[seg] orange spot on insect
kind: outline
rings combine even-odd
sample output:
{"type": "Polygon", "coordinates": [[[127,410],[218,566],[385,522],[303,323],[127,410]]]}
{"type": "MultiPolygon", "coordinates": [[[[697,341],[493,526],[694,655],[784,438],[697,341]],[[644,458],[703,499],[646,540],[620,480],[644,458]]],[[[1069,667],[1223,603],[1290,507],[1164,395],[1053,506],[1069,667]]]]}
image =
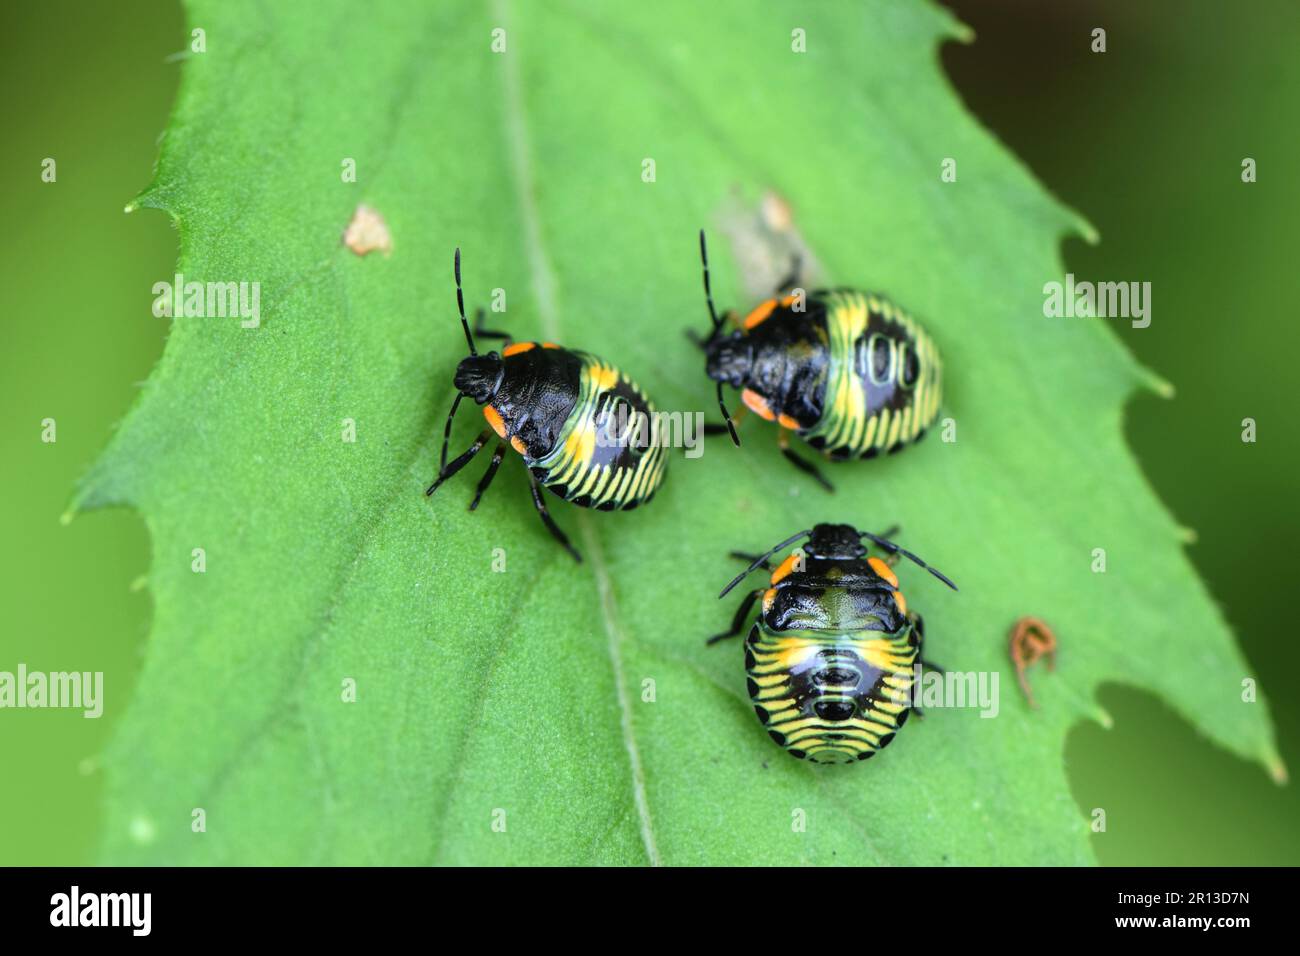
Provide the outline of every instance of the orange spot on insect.
{"type": "Polygon", "coordinates": [[[507,437],[505,424],[499,412],[492,405],[485,405],[483,411],[485,418],[499,437],[503,438],[507,437]]]}
{"type": "Polygon", "coordinates": [[[527,449],[522,439],[518,436],[512,436],[510,440],[511,445],[516,451],[522,455],[527,455],[527,449]]]}
{"type": "Polygon", "coordinates": [[[794,571],[800,557],[800,553],[796,551],[790,554],[775,571],[771,575],[770,584],[775,585],[794,571]]]}
{"type": "Polygon", "coordinates": [[[764,592],[763,599],[763,609],[764,613],[769,611],[777,593],[775,588],[770,588],[764,592]]]}
{"type": "Polygon", "coordinates": [[[798,421],[791,416],[783,413],[777,419],[780,425],[787,429],[798,431],[802,427],[798,421]]]}
{"type": "Polygon", "coordinates": [[[744,328],[748,330],[753,328],[768,318],[776,308],[779,302],[775,299],[770,299],[756,306],[745,318],[742,323],[744,328]]]}
{"type": "Polygon", "coordinates": [[[907,605],[902,592],[895,590],[893,594],[896,605],[900,613],[905,616],[907,615],[907,605]]]}
{"type": "Polygon", "coordinates": [[[503,356],[507,357],[529,351],[536,347],[536,343],[530,342],[518,342],[507,346],[503,351],[503,356]]]}
{"type": "Polygon", "coordinates": [[[558,349],[562,347],[554,343],[548,342],[541,343],[543,348],[548,349],[558,349]]]}
{"type": "Polygon", "coordinates": [[[745,405],[765,420],[772,421],[775,417],[766,400],[758,393],[751,389],[746,388],[742,392],[742,399],[745,405]]]}
{"type": "Polygon", "coordinates": [[[882,560],[876,557],[871,557],[867,560],[869,565],[874,572],[896,589],[898,586],[898,578],[892,569],[882,560]]]}

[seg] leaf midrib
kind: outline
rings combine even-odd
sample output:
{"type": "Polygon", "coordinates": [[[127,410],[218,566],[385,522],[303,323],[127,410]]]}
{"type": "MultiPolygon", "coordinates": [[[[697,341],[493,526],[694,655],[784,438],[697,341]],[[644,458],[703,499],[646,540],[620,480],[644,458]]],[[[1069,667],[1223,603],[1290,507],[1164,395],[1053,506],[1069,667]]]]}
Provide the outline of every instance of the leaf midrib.
{"type": "MultiPolygon", "coordinates": [[[[559,342],[562,338],[558,316],[555,275],[542,238],[532,171],[530,140],[523,106],[516,56],[506,56],[503,73],[504,117],[511,171],[524,228],[523,237],[528,268],[544,334],[548,340],[559,342]]],[[[647,796],[644,772],[636,739],[622,656],[623,629],[618,620],[618,611],[603,550],[589,516],[583,509],[578,510],[576,519],[594,578],[620,714],[620,731],[627,754],[642,843],[650,865],[661,865],[647,796]]],[[[494,0],[493,13],[510,35],[510,0],[494,0]]]]}

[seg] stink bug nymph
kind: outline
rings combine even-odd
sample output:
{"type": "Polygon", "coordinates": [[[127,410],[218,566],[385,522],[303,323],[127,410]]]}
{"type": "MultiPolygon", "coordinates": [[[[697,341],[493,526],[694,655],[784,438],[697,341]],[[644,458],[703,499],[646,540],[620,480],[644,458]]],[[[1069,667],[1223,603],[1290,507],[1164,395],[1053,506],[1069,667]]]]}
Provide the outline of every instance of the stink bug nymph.
{"type": "Polygon", "coordinates": [[[909,612],[893,567],[900,555],[923,567],[955,591],[957,586],[941,573],[888,539],[896,528],[877,536],[843,524],[818,524],[787,539],[760,555],[732,552],[750,565],[721,591],[722,598],[759,566],[770,571],[769,585],[746,594],[728,631],[708,639],[710,644],[740,634],[756,599],[762,598],[762,607],[744,642],[747,686],[757,717],[774,741],[795,757],[819,763],[845,763],[869,758],[889,743],[904,724],[912,707],[913,667],[922,655],[923,623],[920,614],[909,612]],[[806,538],[772,571],[768,558],[806,538]],[[884,551],[886,558],[868,557],[864,539],[884,551]]]}
{"type": "Polygon", "coordinates": [[[912,317],[880,295],[844,288],[798,291],[799,261],[773,297],[759,304],[744,317],[728,312],[734,328],[729,330],[713,304],[704,232],[700,232],[700,245],[706,301],[713,328],[708,339],[696,339],[706,354],[706,374],[717,383],[718,401],[732,439],[739,446],[739,436],[723,400],[723,384],[739,389],[746,409],[779,425],[778,442],[783,453],[797,468],[808,473],[830,491],[834,488],[815,465],[788,448],[791,431],[832,462],[896,452],[920,439],[938,416],[942,394],[942,369],[938,350],[929,336],[912,317]]]}
{"type": "Polygon", "coordinates": [[[592,355],[543,342],[512,342],[508,334],[483,328],[484,310],[478,309],[473,333],[466,318],[458,248],[454,262],[458,311],[470,353],[458,364],[454,379],[457,394],[446,421],[438,476],[425,492],[430,495],[468,463],[496,434],[498,441],[490,463],[479,484],[469,510],[475,510],[504,457],[507,445],[521,456],[528,472],[534,506],[553,537],[579,562],[580,555],[549,514],[540,490],[544,487],[574,505],[606,511],[631,510],[651,500],[663,479],[667,459],[659,437],[660,423],[653,404],[630,378],[616,367],[592,355]],[[448,463],[447,449],[454,417],[464,396],[482,407],[488,426],[465,452],[448,463]],[[473,336],[504,341],[503,351],[479,354],[473,336]]]}

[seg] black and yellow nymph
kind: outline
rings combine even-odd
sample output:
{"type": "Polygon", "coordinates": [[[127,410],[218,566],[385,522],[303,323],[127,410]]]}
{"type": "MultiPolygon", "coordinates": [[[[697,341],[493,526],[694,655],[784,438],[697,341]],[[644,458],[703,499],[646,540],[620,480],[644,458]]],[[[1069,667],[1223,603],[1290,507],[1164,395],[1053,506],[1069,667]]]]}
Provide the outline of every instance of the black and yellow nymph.
{"type": "Polygon", "coordinates": [[[813,463],[797,455],[787,444],[792,431],[831,462],[895,453],[920,439],[937,418],[942,398],[942,362],[933,340],[912,317],[880,295],[846,288],[798,290],[798,263],[778,289],[778,295],[757,305],[744,317],[728,312],[731,328],[718,315],[712,299],[704,234],[699,233],[706,299],[713,326],[709,339],[699,341],[706,353],[706,374],[717,383],[718,402],[734,442],[740,440],[723,400],[722,385],[738,388],[747,409],[779,425],[778,438],[783,455],[830,490],[834,489],[813,463]]]}
{"type": "Polygon", "coordinates": [[[549,514],[540,491],[541,487],[578,506],[605,511],[630,510],[650,501],[663,481],[667,459],[660,440],[660,421],[653,403],[620,369],[588,353],[543,342],[511,342],[508,334],[483,328],[484,311],[479,309],[473,334],[466,318],[460,272],[460,250],[456,249],[454,266],[458,309],[470,353],[456,368],[454,383],[458,391],[445,425],[439,474],[425,493],[430,495],[468,463],[496,434],[499,441],[469,509],[475,510],[504,457],[507,445],[520,455],[527,468],[534,506],[551,535],[579,562],[582,558],[549,514]],[[447,462],[447,448],[454,416],[464,396],[480,405],[489,425],[463,454],[447,462]],[[478,353],[474,336],[505,341],[501,352],[478,353]]]}
{"type": "Polygon", "coordinates": [[[878,536],[843,524],[818,524],[783,541],[762,555],[732,554],[751,563],[721,591],[722,598],[759,566],[771,571],[769,585],[748,593],[735,614],[730,630],[709,639],[708,644],[740,634],[756,600],[762,599],[762,607],[745,640],[746,683],[756,714],[770,736],[792,756],[818,763],[846,763],[869,758],[892,741],[913,708],[914,665],[921,660],[924,627],[921,615],[909,611],[892,566],[900,555],[918,564],[956,591],[956,585],[941,573],[888,539],[895,529],[878,536]],[[808,539],[772,570],[768,558],[803,539],[808,539]],[[864,539],[878,546],[888,557],[868,556],[864,539]]]}

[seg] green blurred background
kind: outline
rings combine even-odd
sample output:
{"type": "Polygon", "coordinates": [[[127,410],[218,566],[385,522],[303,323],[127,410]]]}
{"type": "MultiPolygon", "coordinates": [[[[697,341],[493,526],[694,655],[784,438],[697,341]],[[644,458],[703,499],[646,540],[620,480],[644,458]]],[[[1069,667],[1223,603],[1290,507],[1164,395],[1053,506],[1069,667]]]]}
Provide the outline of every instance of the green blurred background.
{"type": "MultiPolygon", "coordinates": [[[[1222,606],[1271,699],[1284,761],[1300,768],[1300,707],[1287,693],[1300,659],[1282,604],[1290,595],[1283,578],[1300,525],[1292,494],[1300,464],[1300,433],[1293,413],[1299,271],[1292,260],[1300,238],[1300,193],[1293,178],[1300,145],[1300,7],[1288,0],[1234,6],[1211,0],[1059,4],[1020,0],[947,0],[978,39],[941,50],[942,63],[969,108],[1063,200],[1086,215],[1102,234],[1100,245],[1064,244],[1065,265],[1081,279],[1152,282],[1153,322],[1145,331],[1111,323],[1140,358],[1177,387],[1174,402],[1141,395],[1128,407],[1127,436],[1151,481],[1180,522],[1198,535],[1188,552],[1222,606]],[[1259,182],[1241,183],[1241,160],[1257,160],[1259,182]],[[1258,421],[1258,443],[1239,440],[1244,417],[1258,421]],[[1091,53],[1091,31],[1107,30],[1107,53],[1091,53]]],[[[3,450],[0,669],[103,670],[107,688],[104,718],[86,721],[79,712],[5,710],[0,718],[0,864],[74,864],[95,860],[102,786],[94,758],[128,703],[149,628],[148,535],[138,515],[98,512],[60,526],[73,484],[103,445],[162,350],[168,325],[151,315],[152,284],[173,274],[178,237],[160,213],[123,214],[123,205],[148,182],[189,40],[178,4],[121,0],[115,3],[12,3],[3,9],[3,191],[10,224],[4,231],[0,446],[3,450]],[[44,418],[57,419],[57,443],[39,440],[44,418]],[[40,181],[44,158],[57,161],[57,182],[40,181]]],[[[1103,864],[1295,864],[1300,862],[1300,799],[1295,786],[1276,787],[1261,770],[1212,748],[1154,697],[1116,685],[1100,693],[1115,728],[1081,725],[1069,737],[1065,758],[1081,813],[1104,807],[1109,829],[1092,840],[1103,864]]]]}

